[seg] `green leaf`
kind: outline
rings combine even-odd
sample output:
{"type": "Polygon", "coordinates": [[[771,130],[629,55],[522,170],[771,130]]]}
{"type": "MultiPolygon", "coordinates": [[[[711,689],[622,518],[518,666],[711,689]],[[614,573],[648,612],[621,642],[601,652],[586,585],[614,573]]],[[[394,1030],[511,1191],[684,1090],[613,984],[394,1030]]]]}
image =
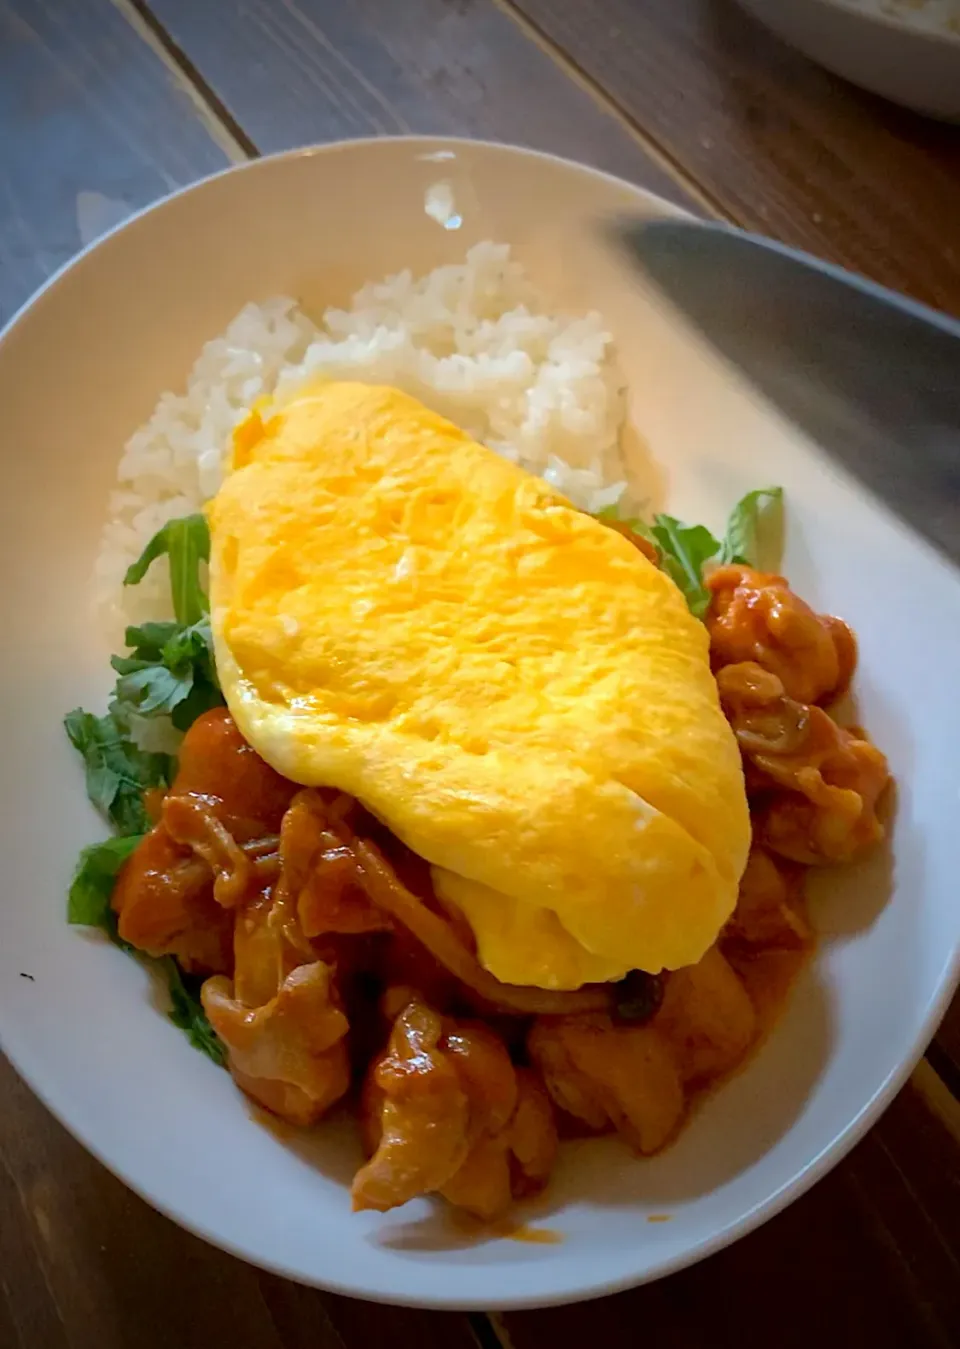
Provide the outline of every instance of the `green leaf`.
{"type": "Polygon", "coordinates": [[[608,523],[621,523],[656,546],[660,565],[682,592],[692,613],[702,619],[710,604],[710,593],[704,581],[704,570],[707,563],[715,559],[721,564],[735,562],[753,566],[767,565],[775,568],[779,561],[765,560],[761,554],[773,551],[765,545],[781,515],[783,489],[776,487],[752,491],[744,496],[731,511],[723,542],[718,539],[703,525],[688,525],[667,514],[655,514],[652,525],[638,519],[620,520],[615,506],[597,512],[597,518],[608,523]]]}
{"type": "Polygon", "coordinates": [[[174,621],[148,622],[141,625],[128,627],[125,633],[125,644],[131,651],[131,657],[148,662],[155,662],[160,660],[162,650],[168,641],[182,630],[182,625],[174,621]]]}
{"type": "Polygon", "coordinates": [[[169,560],[171,589],[174,613],[178,623],[189,626],[200,621],[208,609],[207,597],[200,580],[200,563],[209,561],[210,551],[209,528],[205,517],[200,513],[168,521],[149,541],[139,559],[128,568],[124,578],[124,585],[136,585],[142,581],[152,563],[161,556],[167,555],[169,560]]]}
{"type": "Polygon", "coordinates": [[[689,526],[671,516],[659,514],[654,517],[651,533],[660,551],[661,567],[677,584],[695,617],[702,619],[709,605],[710,593],[704,582],[703,568],[720,550],[721,544],[704,525],[689,526]]]}
{"type": "Polygon", "coordinates": [[[720,550],[721,544],[706,527],[699,525],[689,526],[674,517],[664,514],[656,514],[651,525],[638,518],[620,520],[615,507],[602,509],[595,517],[607,523],[621,523],[634,533],[650,542],[656,549],[660,567],[671,578],[681,591],[692,613],[700,619],[705,615],[711,596],[703,580],[703,568],[720,550]]]}
{"type": "Polygon", "coordinates": [[[191,693],[194,679],[191,667],[178,674],[163,665],[113,657],[111,663],[121,676],[116,685],[114,702],[121,707],[127,705],[141,716],[167,715],[191,693]]]}
{"type": "Polygon", "coordinates": [[[224,700],[217,686],[204,681],[196,680],[188,696],[174,708],[170,718],[176,731],[186,732],[201,715],[215,707],[223,706],[224,700]]]}
{"type": "Polygon", "coordinates": [[[218,1065],[224,1066],[227,1052],[210,1025],[198,996],[202,980],[195,976],[184,975],[174,957],[150,958],[120,938],[115,914],[110,901],[119,870],[141,841],[142,834],[112,838],[84,849],[81,853],[69,891],[68,904],[68,920],[70,924],[97,927],[104,931],[116,945],[158,972],[166,983],[171,1001],[170,1020],[186,1033],[192,1045],[206,1054],[218,1065]]]}
{"type": "Polygon", "coordinates": [[[212,634],[209,616],[205,616],[191,626],[176,628],[168,637],[161,648],[159,657],[170,670],[177,670],[189,665],[199,666],[202,674],[211,682],[218,686],[216,675],[212,634]]]}
{"type": "Polygon", "coordinates": [[[771,548],[763,548],[770,536],[778,534],[778,527],[782,521],[783,489],[778,487],[750,491],[735,505],[729,517],[719,559],[720,564],[738,563],[758,568],[763,562],[775,569],[779,564],[779,557],[763,559],[763,552],[779,554],[779,539],[771,540],[771,548]]]}
{"type": "Polygon", "coordinates": [[[226,1061],[226,1049],[213,1030],[200,1001],[199,990],[202,981],[193,976],[185,975],[173,957],[165,957],[159,963],[167,982],[171,1000],[170,1020],[187,1034],[191,1044],[222,1067],[226,1061]]]}
{"type": "Polygon", "coordinates": [[[85,848],[80,855],[68,895],[68,920],[70,924],[98,927],[107,930],[114,938],[116,924],[110,901],[116,877],[122,865],[141,841],[142,835],[134,834],[109,839],[85,848]]]}
{"type": "Polygon", "coordinates": [[[223,702],[216,675],[209,618],[189,626],[174,623],[145,625],[127,630],[127,638],[135,651],[131,657],[112,657],[111,664],[119,675],[111,708],[121,723],[129,729],[132,713],[140,717],[170,716],[176,729],[186,731],[199,715],[223,702]]]}
{"type": "Polygon", "coordinates": [[[112,711],[100,718],[77,708],[63,720],[68,736],[83,758],[85,766],[87,792],[94,805],[113,823],[120,834],[127,836],[146,832],[151,825],[143,803],[143,793],[148,787],[169,786],[173,775],[173,763],[168,755],[140,751],[128,737],[112,711]]]}
{"type": "Polygon", "coordinates": [[[226,1050],[210,1025],[198,996],[202,979],[184,974],[174,957],[151,958],[121,939],[118,932],[117,919],[110,902],[117,875],[122,865],[140,843],[142,834],[112,838],[84,849],[81,853],[69,892],[68,903],[68,923],[96,927],[104,931],[117,946],[157,971],[166,983],[171,1001],[169,1019],[187,1034],[190,1043],[222,1067],[226,1063],[226,1050]]]}

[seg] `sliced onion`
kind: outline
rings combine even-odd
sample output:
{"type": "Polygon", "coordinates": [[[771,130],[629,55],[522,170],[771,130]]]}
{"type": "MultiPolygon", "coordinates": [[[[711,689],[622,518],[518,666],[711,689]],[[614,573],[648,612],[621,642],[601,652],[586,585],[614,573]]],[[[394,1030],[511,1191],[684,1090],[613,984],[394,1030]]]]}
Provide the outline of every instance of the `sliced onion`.
{"type": "Polygon", "coordinates": [[[612,1002],[611,988],[604,985],[594,985],[571,991],[557,991],[503,984],[483,968],[457,937],[452,927],[403,885],[377,848],[368,841],[353,839],[350,844],[357,858],[360,881],[369,898],[411,933],[448,972],[494,1008],[519,1015],[564,1015],[608,1010],[612,1002]]]}

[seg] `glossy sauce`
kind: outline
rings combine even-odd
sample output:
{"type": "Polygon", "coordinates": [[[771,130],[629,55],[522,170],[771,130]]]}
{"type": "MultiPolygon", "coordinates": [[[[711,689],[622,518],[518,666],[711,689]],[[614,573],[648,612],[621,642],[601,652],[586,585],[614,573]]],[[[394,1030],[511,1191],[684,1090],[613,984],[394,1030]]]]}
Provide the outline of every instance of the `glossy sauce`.
{"type": "Polygon", "coordinates": [[[447,1220],[458,1235],[471,1237],[477,1240],[502,1239],[537,1245],[548,1245],[559,1244],[565,1240],[564,1234],[557,1230],[517,1222],[509,1216],[503,1218],[486,1221],[462,1209],[450,1208],[446,1213],[447,1220]]]}

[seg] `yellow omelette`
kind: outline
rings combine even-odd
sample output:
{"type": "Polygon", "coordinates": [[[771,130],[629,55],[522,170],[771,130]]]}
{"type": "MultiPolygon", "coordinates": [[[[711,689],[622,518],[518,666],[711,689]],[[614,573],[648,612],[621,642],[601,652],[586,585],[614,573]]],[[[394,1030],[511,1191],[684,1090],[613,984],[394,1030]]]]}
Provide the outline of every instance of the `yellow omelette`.
{"type": "Polygon", "coordinates": [[[297,782],[350,792],[431,866],[435,888],[469,920],[482,964],[502,981],[559,989],[697,962],[733,909],[749,842],[749,818],[738,749],[722,712],[708,661],[708,637],[672,581],[621,536],[400,391],[351,383],[320,382],[256,410],[235,432],[232,469],[211,506],[211,608],[218,671],[230,710],[247,740],[275,769],[297,782]]]}

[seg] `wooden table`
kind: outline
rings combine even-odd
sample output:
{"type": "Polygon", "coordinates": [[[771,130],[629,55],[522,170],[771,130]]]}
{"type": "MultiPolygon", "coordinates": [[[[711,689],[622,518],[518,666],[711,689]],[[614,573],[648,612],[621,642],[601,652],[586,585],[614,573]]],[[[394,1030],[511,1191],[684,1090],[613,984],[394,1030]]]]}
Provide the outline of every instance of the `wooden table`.
{"type": "MultiPolygon", "coordinates": [[[[780,45],[723,0],[0,0],[0,320],[6,319],[52,271],[101,230],[166,192],[232,162],[306,142],[413,131],[517,140],[598,165],[699,209],[804,246],[960,315],[960,130],[929,123],[853,90],[780,45]]],[[[0,1068],[0,1349],[206,1349],[217,1343],[236,1349],[361,1349],[378,1341],[421,1349],[557,1349],[577,1345],[791,1349],[821,1343],[896,1349],[960,1345],[960,1005],[955,1004],[924,1060],[881,1122],[827,1180],[758,1232],[699,1266],[634,1293],[569,1309],[486,1317],[386,1309],[321,1294],[259,1272],[183,1233],[130,1194],[56,1124],[7,1066],[0,1068]]]]}

